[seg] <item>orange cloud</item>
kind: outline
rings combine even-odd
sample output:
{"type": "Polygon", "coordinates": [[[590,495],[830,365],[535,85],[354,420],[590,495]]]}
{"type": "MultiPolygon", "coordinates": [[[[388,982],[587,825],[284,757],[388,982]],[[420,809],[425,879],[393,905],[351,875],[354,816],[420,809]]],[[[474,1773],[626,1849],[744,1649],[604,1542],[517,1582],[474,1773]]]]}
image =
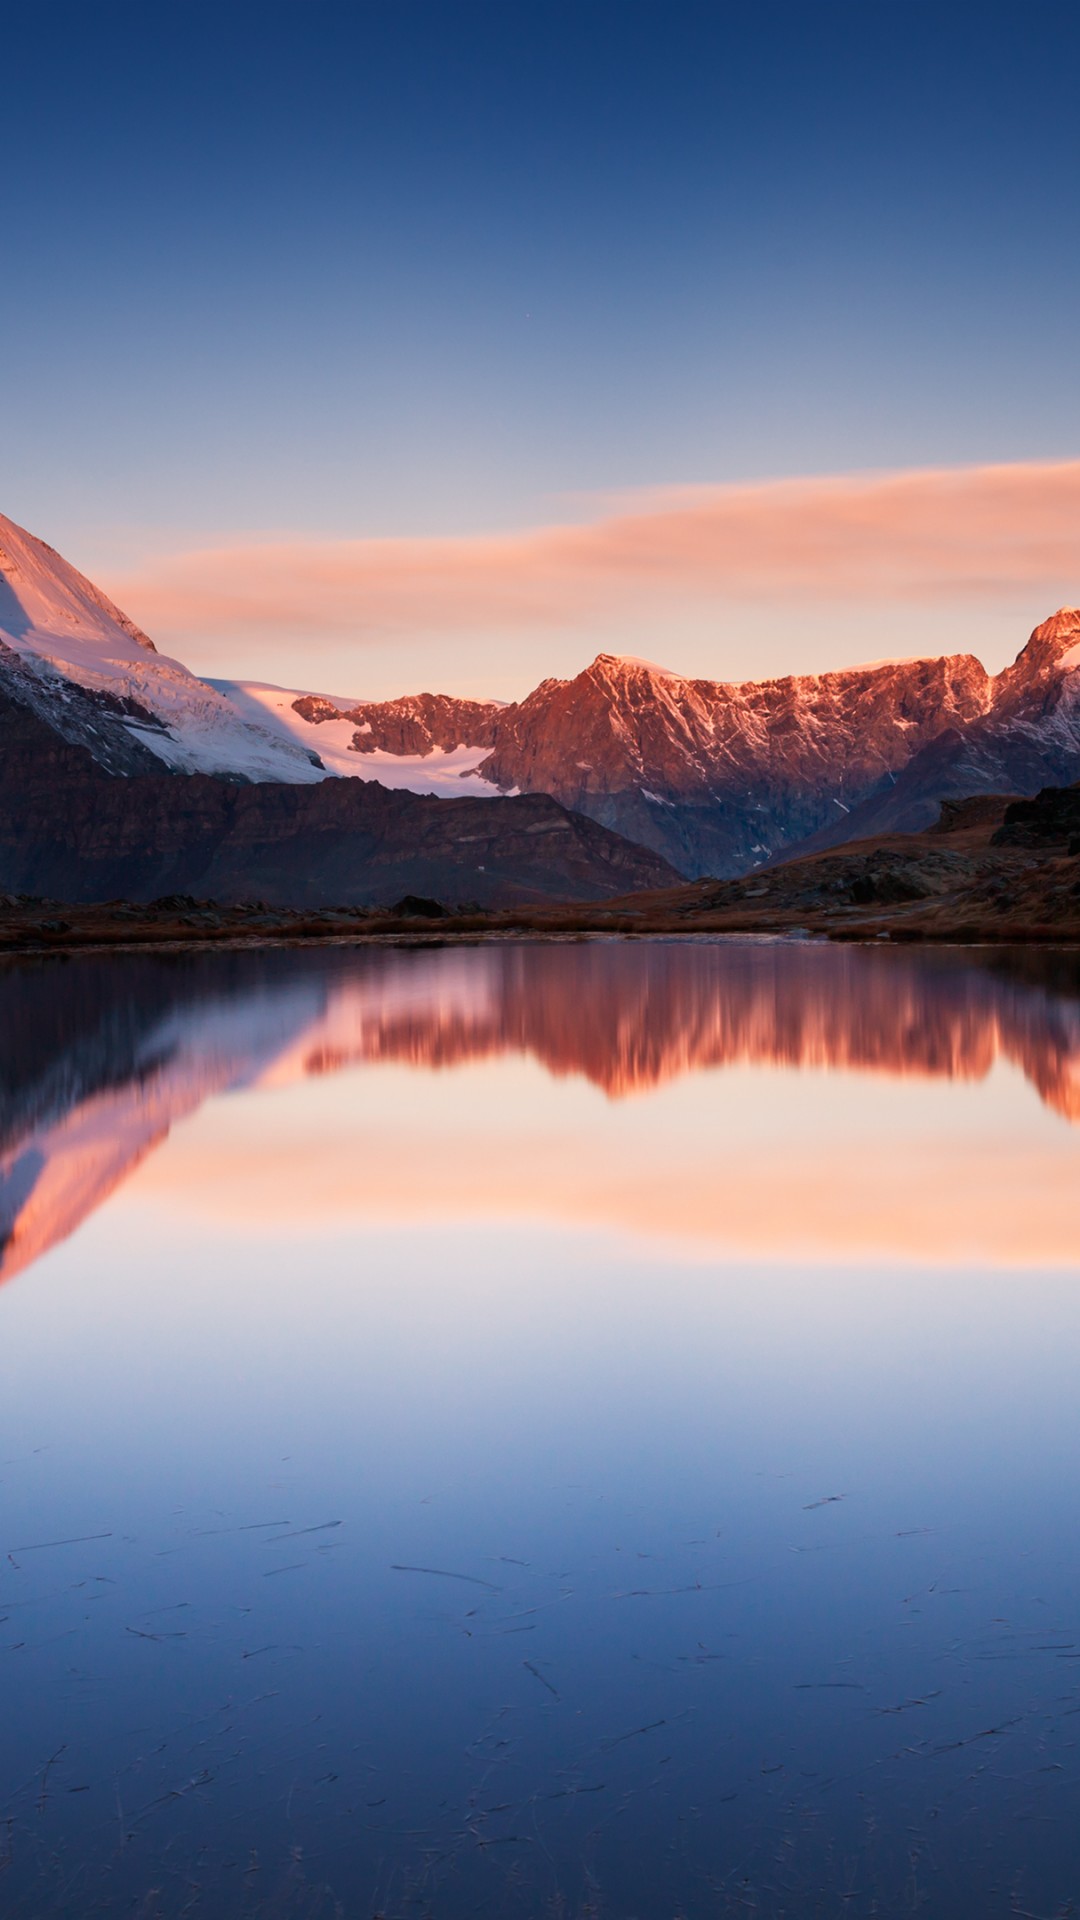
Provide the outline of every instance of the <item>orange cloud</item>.
{"type": "Polygon", "coordinates": [[[375,641],[391,636],[561,627],[681,600],[769,604],[898,600],[921,603],[1028,591],[1054,596],[1080,581],[1080,464],[1079,460],[776,481],[751,485],[670,490],[618,500],[591,522],[462,537],[331,540],[269,538],[170,555],[108,582],[108,590],[151,634],[167,636],[319,633],[375,641]]]}

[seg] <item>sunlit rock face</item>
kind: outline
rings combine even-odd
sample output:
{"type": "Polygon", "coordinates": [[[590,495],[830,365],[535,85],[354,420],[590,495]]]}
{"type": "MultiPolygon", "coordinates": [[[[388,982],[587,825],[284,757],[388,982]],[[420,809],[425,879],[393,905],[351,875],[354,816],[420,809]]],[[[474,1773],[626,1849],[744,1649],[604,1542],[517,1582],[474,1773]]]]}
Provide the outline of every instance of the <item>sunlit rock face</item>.
{"type": "Polygon", "coordinates": [[[1080,615],[1066,608],[1037,629],[1013,666],[993,678],[972,655],[887,662],[830,673],[738,685],[684,677],[643,661],[603,653],[574,680],[546,680],[523,701],[502,707],[435,696],[342,708],[310,696],[292,702],[292,714],[316,730],[341,731],[351,754],[376,754],[423,778],[422,764],[407,756],[444,754],[473,744],[454,770],[476,792],[485,780],[504,792],[542,791],[661,854],[686,876],[740,874],[804,846],[833,846],[871,832],[919,830],[935,821],[942,799],[992,791],[1027,793],[1080,776],[1080,615]]]}
{"type": "Polygon", "coordinates": [[[839,829],[830,822],[809,841],[812,848],[837,845],[848,839],[890,832],[916,832],[934,823],[943,801],[990,793],[1034,794],[1045,786],[1069,785],[1080,778],[1080,610],[1064,608],[1036,628],[1015,662],[990,682],[991,695],[986,711],[962,724],[949,724],[917,752],[895,777],[855,808],[839,829]]]}
{"type": "Polygon", "coordinates": [[[241,783],[312,786],[343,775],[441,797],[543,794],[657,854],[684,876],[740,874],[806,846],[829,846],[871,833],[918,830],[934,822],[943,799],[996,791],[1025,794],[1080,778],[1080,612],[1064,608],[1036,629],[1014,665],[992,678],[972,655],[890,661],[834,672],[739,684],[688,678],[640,660],[604,653],[572,680],[547,679],[522,701],[510,704],[425,692],[386,701],[344,700],[253,682],[204,682],[167,657],[103,594],[44,543],[0,516],[0,693],[33,713],[60,741],[81,746],[108,774],[203,773],[241,783]]]}
{"type": "Polygon", "coordinates": [[[971,656],[892,663],[842,672],[737,685],[686,679],[640,662],[604,654],[572,682],[550,681],[500,719],[495,750],[482,770],[501,785],[545,789],[655,848],[688,874],[743,872],[848,811],[945,727],[986,712],[991,684],[981,664],[971,656]]]}
{"type": "Polygon", "coordinates": [[[458,699],[444,695],[420,694],[381,702],[361,702],[343,709],[319,696],[300,697],[293,708],[307,723],[320,724],[344,718],[354,727],[350,748],[358,754],[369,755],[379,750],[401,756],[425,756],[436,750],[448,752],[463,745],[493,746],[502,702],[458,699]]]}
{"type": "MultiPolygon", "coordinates": [[[[760,943],[522,946],[405,954],[280,952],[81,961],[71,972],[70,992],[58,998],[51,969],[15,967],[0,982],[0,1277],[11,1277],[76,1228],[166,1139],[172,1126],[213,1097],[242,1087],[279,1088],[356,1067],[395,1063],[426,1075],[514,1057],[531,1059],[555,1079],[581,1078],[615,1102],[646,1095],[700,1073],[764,1068],[933,1082],[983,1082],[1000,1063],[1012,1063],[1065,1123],[1080,1124],[1080,983],[1066,956],[970,957],[842,950],[760,943]]],[[[1015,1228],[1020,1234],[1028,1199],[1017,1189],[1015,1228]]]]}

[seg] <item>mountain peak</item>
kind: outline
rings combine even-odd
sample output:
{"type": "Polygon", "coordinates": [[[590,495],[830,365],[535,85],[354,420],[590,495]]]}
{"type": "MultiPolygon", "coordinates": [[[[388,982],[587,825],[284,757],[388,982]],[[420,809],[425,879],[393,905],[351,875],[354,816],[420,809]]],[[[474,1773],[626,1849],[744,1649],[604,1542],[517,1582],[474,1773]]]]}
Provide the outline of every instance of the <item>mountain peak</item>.
{"type": "Polygon", "coordinates": [[[1007,684],[1018,676],[1025,678],[1031,673],[1039,674],[1063,668],[1070,671],[1080,667],[1080,607],[1062,607],[1034,629],[1013,666],[1006,669],[1000,679],[1007,684]]]}
{"type": "Polygon", "coordinates": [[[642,657],[602,652],[595,657],[590,671],[600,668],[609,672],[613,669],[621,676],[637,673],[668,679],[681,680],[684,676],[655,662],[642,657]]]}
{"type": "Polygon", "coordinates": [[[177,661],[158,653],[148,636],[58,552],[5,516],[0,517],[0,694],[13,690],[68,741],[82,746],[111,771],[138,771],[159,763],[162,770],[217,773],[244,780],[313,783],[326,777],[317,754],[243,719],[231,702],[177,661]]]}
{"type": "Polygon", "coordinates": [[[0,514],[0,629],[17,644],[20,637],[32,629],[83,649],[129,651],[131,643],[147,653],[157,652],[152,641],[96,587],[48,544],[0,514]]]}
{"type": "Polygon", "coordinates": [[[1064,606],[1059,609],[1033,631],[1028,644],[1035,641],[1058,646],[1063,644],[1072,645],[1080,635],[1080,608],[1064,606]]]}

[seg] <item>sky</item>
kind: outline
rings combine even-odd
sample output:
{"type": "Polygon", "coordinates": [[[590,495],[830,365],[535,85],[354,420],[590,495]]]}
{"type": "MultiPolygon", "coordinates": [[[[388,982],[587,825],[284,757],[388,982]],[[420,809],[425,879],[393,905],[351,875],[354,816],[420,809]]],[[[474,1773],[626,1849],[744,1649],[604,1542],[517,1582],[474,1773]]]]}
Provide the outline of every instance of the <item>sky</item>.
{"type": "Polygon", "coordinates": [[[44,0],[4,20],[4,293],[0,311],[0,509],[56,546],[195,670],[369,697],[429,687],[515,698],[547,674],[576,673],[599,649],[643,654],[688,673],[743,679],[917,652],[970,650],[999,668],[1055,605],[1080,601],[1080,120],[1074,112],[1080,14],[1066,6],[701,0],[453,0],[78,6],[44,0]]]}

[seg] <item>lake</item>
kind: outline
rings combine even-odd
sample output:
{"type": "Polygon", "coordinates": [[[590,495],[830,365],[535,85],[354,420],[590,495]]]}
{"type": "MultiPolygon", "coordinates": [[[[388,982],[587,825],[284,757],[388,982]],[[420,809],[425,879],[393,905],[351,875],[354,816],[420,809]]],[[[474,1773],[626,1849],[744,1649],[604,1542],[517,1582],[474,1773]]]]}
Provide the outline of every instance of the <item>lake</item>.
{"type": "Polygon", "coordinates": [[[716,1916],[1066,1915],[1080,1893],[1080,954],[697,939],[87,956],[6,964],[0,975],[0,1902],[6,1920],[64,1916],[206,1917],[685,1920],[716,1916]]]}

